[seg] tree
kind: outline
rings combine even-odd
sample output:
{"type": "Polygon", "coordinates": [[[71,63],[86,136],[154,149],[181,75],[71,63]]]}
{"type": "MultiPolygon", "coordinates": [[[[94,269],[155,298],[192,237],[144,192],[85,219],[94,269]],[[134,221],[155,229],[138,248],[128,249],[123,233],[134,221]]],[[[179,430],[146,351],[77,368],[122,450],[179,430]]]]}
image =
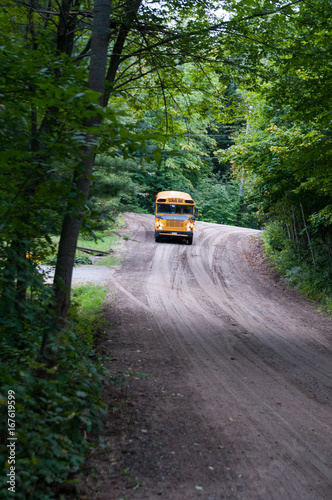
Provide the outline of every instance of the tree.
{"type": "MultiPolygon", "coordinates": [[[[59,197],[49,208],[57,225],[62,224],[55,279],[53,312],[61,327],[66,323],[70,301],[71,274],[79,228],[84,216],[96,152],[108,128],[113,143],[121,150],[141,139],[127,131],[108,104],[121,98],[119,92],[126,93],[127,98],[138,99],[131,90],[139,82],[148,81],[153,91],[158,92],[164,104],[173,97],[172,88],[188,87],[181,71],[182,63],[191,60],[198,74],[206,74],[209,67],[218,67],[220,77],[228,81],[230,72],[245,78],[248,72],[260,68],[261,73],[269,70],[261,61],[262,53],[254,43],[245,50],[239,46],[239,40],[253,34],[261,22],[272,12],[272,26],[278,25],[280,16],[293,14],[295,2],[287,4],[278,3],[271,8],[270,3],[252,2],[248,5],[242,2],[226,3],[236,11],[230,20],[220,20],[211,13],[221,3],[212,1],[203,3],[195,1],[180,3],[176,0],[159,4],[130,0],[125,2],[95,1],[93,12],[88,1],[80,10],[75,0],[63,0],[61,4],[54,2],[35,2],[25,6],[13,0],[8,1],[2,15],[16,45],[12,59],[15,69],[23,62],[18,81],[11,77],[11,71],[5,72],[6,85],[10,85],[9,95],[6,89],[6,111],[3,116],[8,121],[6,142],[15,129],[16,140],[20,143],[21,157],[14,167],[14,154],[9,160],[11,181],[7,195],[12,199],[21,199],[21,209],[28,199],[34,199],[34,211],[30,210],[28,219],[20,229],[16,219],[12,218],[6,230],[6,261],[14,263],[15,270],[11,276],[12,284],[16,283],[16,304],[23,304],[27,287],[24,276],[25,256],[39,242],[48,237],[50,230],[37,223],[37,214],[45,202],[47,187],[55,182],[50,172],[61,169],[70,180],[66,186],[58,183],[59,197]],[[22,187],[15,181],[25,162],[33,165],[32,173],[22,187]],[[28,237],[33,226],[37,228],[33,238],[28,237]],[[12,260],[8,258],[8,247],[13,249],[12,260]],[[21,121],[21,137],[17,126],[17,119],[21,121]],[[19,103],[15,99],[20,93],[24,99],[19,103]],[[243,5],[247,10],[244,18],[243,5]],[[14,233],[8,227],[15,227],[14,233]]],[[[43,341],[43,356],[53,362],[48,332],[43,341]]],[[[6,58],[12,47],[6,37],[4,44],[6,58]]]]}
{"type": "MultiPolygon", "coordinates": [[[[277,177],[291,194],[294,186],[304,189],[307,175],[301,168],[292,168],[291,182],[285,178],[281,164],[287,162],[280,155],[275,163],[270,147],[280,147],[281,141],[288,141],[289,159],[301,155],[301,136],[309,139],[311,120],[318,108],[322,117],[310,138],[317,151],[328,143],[330,132],[324,106],[312,108],[310,117],[303,105],[298,85],[305,87],[307,97],[319,83],[319,95],[312,100],[317,104],[327,97],[327,90],[320,80],[319,64],[306,64],[312,33],[324,68],[324,79],[329,77],[329,52],[323,48],[330,34],[329,19],[324,23],[328,6],[327,1],[313,0],[319,30],[310,27],[309,8],[304,1],[283,3],[257,0],[227,1],[170,0],[157,3],[137,0],[56,1],[34,0],[28,3],[6,0],[0,12],[3,29],[1,33],[0,142],[2,147],[0,214],[2,240],[0,246],[0,303],[2,374],[5,389],[14,385],[19,392],[22,408],[20,428],[29,431],[22,441],[26,455],[20,458],[22,495],[38,497],[35,488],[41,477],[45,484],[64,476],[67,460],[76,468],[82,459],[80,426],[84,424],[89,430],[96,415],[102,375],[81,346],[75,343],[68,319],[72,268],[79,229],[90,218],[89,195],[97,153],[121,158],[120,166],[131,155],[142,153],[155,159],[164,181],[189,183],[207,190],[216,200],[225,199],[226,203],[218,205],[218,214],[233,221],[238,209],[237,197],[228,213],[227,196],[235,190],[231,182],[228,190],[219,182],[204,178],[212,172],[212,161],[200,158],[200,171],[192,158],[211,155],[212,139],[208,137],[224,99],[223,90],[235,84],[257,90],[266,82],[275,79],[277,84],[266,88],[266,100],[280,107],[279,120],[287,111],[294,114],[285,127],[276,122],[277,129],[267,138],[266,126],[257,127],[258,140],[249,156],[252,161],[264,158],[266,171],[254,173],[264,186],[254,194],[262,205],[262,193],[268,192],[270,205],[275,210],[273,185],[277,177]],[[54,234],[61,234],[54,289],[45,286],[35,262],[45,257],[52,247],[54,234]],[[209,81],[216,81],[220,99],[210,98],[200,85],[209,81]],[[220,19],[212,12],[221,5],[231,12],[228,18],[220,19]],[[175,132],[183,135],[166,143],[163,135],[175,132]],[[178,104],[180,100],[193,109],[184,114],[178,104]],[[143,122],[148,119],[157,132],[144,129],[143,122]],[[186,150],[182,158],[173,154],[173,148],[186,150]],[[211,116],[199,124],[199,116],[203,111],[211,116]],[[183,157],[195,168],[182,169],[183,157]],[[296,120],[303,122],[299,134],[295,133],[296,120]],[[282,88],[283,101],[274,98],[282,88]],[[51,434],[49,421],[55,424],[51,434]],[[288,80],[293,90],[288,94],[288,80]],[[38,466],[45,457],[44,468],[38,466]]],[[[323,161],[328,158],[327,148],[319,161],[320,177],[315,178],[315,194],[323,177],[323,161]]],[[[323,206],[314,212],[316,224],[321,227],[318,217],[324,217],[323,206]]],[[[211,213],[211,204],[205,203],[207,218],[211,213]]],[[[224,105],[225,121],[231,123],[224,105]]],[[[308,222],[307,205],[302,204],[308,222]]],[[[238,154],[245,164],[244,151],[238,154]]],[[[314,165],[307,162],[306,173],[314,165]]],[[[141,170],[134,175],[144,177],[141,170]]]]}
{"type": "MultiPolygon", "coordinates": [[[[247,105],[249,109],[247,126],[235,140],[235,145],[225,152],[218,152],[231,161],[236,175],[245,177],[246,189],[245,193],[247,202],[255,207],[261,222],[268,225],[267,235],[269,248],[276,258],[281,268],[286,272],[306,261],[315,270],[310,279],[317,289],[327,289],[331,288],[332,262],[332,227],[330,213],[331,208],[330,155],[330,136],[323,128],[319,129],[315,123],[291,120],[292,110],[290,106],[285,107],[267,104],[262,95],[247,95],[247,105]]],[[[266,87],[263,94],[267,94],[266,87]]]]}
{"type": "MultiPolygon", "coordinates": [[[[331,83],[330,61],[331,57],[331,46],[329,42],[331,31],[330,3],[324,0],[318,0],[309,3],[302,2],[282,10],[264,21],[260,18],[245,27],[247,35],[251,35],[250,48],[261,52],[264,68],[255,82],[260,82],[260,88],[251,85],[252,94],[245,94],[242,112],[248,123],[235,139],[235,145],[225,153],[220,151],[219,155],[232,162],[237,177],[246,177],[246,202],[254,204],[262,221],[269,226],[266,235],[268,245],[281,269],[302,284],[304,289],[331,290],[332,222],[331,144],[331,96],[329,90],[331,83]],[[280,18],[289,18],[292,9],[291,22],[281,24],[280,18]],[[268,35],[273,27],[274,42],[268,35]]],[[[236,17],[246,2],[240,2],[234,8],[236,17]]]]}

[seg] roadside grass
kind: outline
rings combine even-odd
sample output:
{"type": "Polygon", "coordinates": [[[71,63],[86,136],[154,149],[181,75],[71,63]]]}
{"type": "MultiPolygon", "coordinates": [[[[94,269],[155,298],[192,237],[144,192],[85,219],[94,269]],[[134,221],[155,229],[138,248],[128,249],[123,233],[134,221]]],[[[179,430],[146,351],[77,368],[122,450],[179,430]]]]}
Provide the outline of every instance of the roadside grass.
{"type": "MultiPolygon", "coordinates": [[[[77,246],[95,250],[108,251],[113,250],[122,242],[122,237],[115,231],[110,229],[105,231],[96,232],[96,238],[80,236],[78,240],[77,246]]],[[[75,255],[75,265],[83,265],[92,264],[91,255],[87,252],[77,249],[75,255]]],[[[47,257],[43,262],[44,265],[56,266],[56,256],[59,240],[59,236],[56,236],[51,239],[54,245],[54,252],[47,257]]],[[[121,262],[118,258],[111,254],[104,257],[99,261],[96,264],[100,265],[111,266],[119,264],[121,262]]]]}
{"type": "Polygon", "coordinates": [[[89,284],[78,286],[73,288],[71,294],[71,301],[70,318],[74,321],[75,327],[75,331],[85,346],[89,349],[94,349],[95,337],[101,329],[105,329],[106,323],[102,318],[103,314],[103,305],[107,296],[108,288],[105,286],[89,284]]]}
{"type": "Polygon", "coordinates": [[[96,261],[96,265],[100,265],[109,267],[120,264],[121,263],[121,259],[118,257],[114,255],[110,255],[102,258],[97,262],[96,261]]]}
{"type": "Polygon", "coordinates": [[[96,285],[89,283],[88,284],[75,287],[72,291],[72,299],[78,303],[78,313],[83,314],[89,317],[94,320],[99,318],[104,301],[107,294],[107,286],[96,285]]]}
{"type": "MultiPolygon", "coordinates": [[[[112,230],[108,230],[100,233],[96,233],[97,239],[88,240],[83,238],[79,238],[77,246],[99,250],[106,251],[114,250],[118,245],[120,245],[123,238],[128,238],[128,236],[121,236],[116,232],[112,230]]],[[[95,263],[98,265],[110,267],[116,265],[121,264],[122,258],[113,254],[111,254],[101,258],[95,263]]],[[[75,259],[85,256],[88,256],[86,252],[77,249],[75,259]]]]}
{"type": "MultiPolygon", "coordinates": [[[[120,237],[115,231],[109,230],[101,232],[96,232],[96,238],[89,237],[84,237],[80,235],[77,246],[89,248],[98,250],[107,251],[111,249],[119,243],[120,237]]],[[[82,251],[78,250],[77,249],[77,253],[82,251]]],[[[81,252],[85,255],[87,253],[81,252]]]]}

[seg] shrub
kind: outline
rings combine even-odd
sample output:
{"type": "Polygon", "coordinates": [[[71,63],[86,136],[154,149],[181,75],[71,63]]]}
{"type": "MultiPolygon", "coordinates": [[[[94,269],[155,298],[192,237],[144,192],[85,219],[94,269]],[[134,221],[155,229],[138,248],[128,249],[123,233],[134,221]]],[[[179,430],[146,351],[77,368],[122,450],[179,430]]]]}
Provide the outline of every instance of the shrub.
{"type": "Polygon", "coordinates": [[[267,225],[263,233],[263,242],[266,253],[280,273],[285,277],[290,284],[295,286],[310,299],[321,302],[322,307],[327,311],[332,312],[332,274],[330,262],[326,257],[326,250],[325,252],[314,238],[312,241],[312,248],[318,247],[315,252],[315,266],[313,265],[312,256],[306,247],[298,245],[288,237],[287,231],[283,227],[282,223],[274,221],[267,225]]]}
{"type": "MultiPolygon", "coordinates": [[[[100,394],[105,377],[109,379],[109,374],[104,365],[104,360],[96,356],[94,348],[94,334],[101,315],[101,307],[106,294],[105,288],[94,287],[93,292],[95,299],[91,299],[92,291],[90,286],[87,291],[81,286],[74,294],[80,302],[73,305],[70,325],[59,335],[59,351],[58,364],[47,372],[47,377],[42,377],[38,374],[41,366],[37,361],[44,327],[51,328],[51,323],[45,303],[40,306],[41,318],[47,317],[47,321],[33,322],[25,334],[26,344],[25,349],[16,348],[8,335],[1,335],[1,371],[0,380],[1,386],[0,403],[2,443],[7,443],[8,432],[7,417],[7,395],[9,390],[14,391],[16,404],[15,421],[16,452],[15,457],[15,477],[16,481],[15,498],[19,500],[41,500],[62,498],[63,488],[71,484],[70,474],[77,471],[91,445],[88,440],[89,434],[101,431],[101,418],[107,408],[102,402],[100,394]]],[[[8,455],[6,444],[1,447],[0,458],[5,471],[9,472],[8,455]]],[[[6,474],[2,474],[0,481],[0,489],[6,492],[8,487],[6,474]]]]}

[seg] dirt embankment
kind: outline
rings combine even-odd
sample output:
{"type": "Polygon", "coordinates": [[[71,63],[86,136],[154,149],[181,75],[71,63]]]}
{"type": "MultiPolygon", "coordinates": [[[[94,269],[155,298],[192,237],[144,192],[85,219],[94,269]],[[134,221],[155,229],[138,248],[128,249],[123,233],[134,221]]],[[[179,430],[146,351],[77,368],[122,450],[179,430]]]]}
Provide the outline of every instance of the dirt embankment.
{"type": "Polygon", "coordinates": [[[126,214],[128,228],[132,235],[126,246],[123,265],[108,277],[111,298],[106,312],[110,325],[105,347],[115,357],[111,364],[112,371],[127,370],[149,374],[148,378],[132,375],[127,388],[105,387],[105,400],[109,405],[105,435],[106,449],[90,456],[82,471],[79,498],[91,500],[150,499],[201,499],[300,500],[330,499],[332,494],[332,331],[330,319],[278,280],[266,266],[255,238],[258,232],[252,230],[197,222],[193,246],[177,242],[154,243],[152,216],[126,214]]]}

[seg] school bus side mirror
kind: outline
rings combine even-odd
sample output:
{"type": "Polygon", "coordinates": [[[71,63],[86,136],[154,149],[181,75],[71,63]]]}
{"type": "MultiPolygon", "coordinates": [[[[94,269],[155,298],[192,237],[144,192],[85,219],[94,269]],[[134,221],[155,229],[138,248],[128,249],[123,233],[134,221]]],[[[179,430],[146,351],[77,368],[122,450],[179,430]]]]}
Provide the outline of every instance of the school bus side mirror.
{"type": "Polygon", "coordinates": [[[198,213],[198,208],[195,208],[195,217],[198,213]]]}
{"type": "Polygon", "coordinates": [[[154,203],[152,204],[152,208],[153,214],[155,211],[156,204],[154,203]]]}

